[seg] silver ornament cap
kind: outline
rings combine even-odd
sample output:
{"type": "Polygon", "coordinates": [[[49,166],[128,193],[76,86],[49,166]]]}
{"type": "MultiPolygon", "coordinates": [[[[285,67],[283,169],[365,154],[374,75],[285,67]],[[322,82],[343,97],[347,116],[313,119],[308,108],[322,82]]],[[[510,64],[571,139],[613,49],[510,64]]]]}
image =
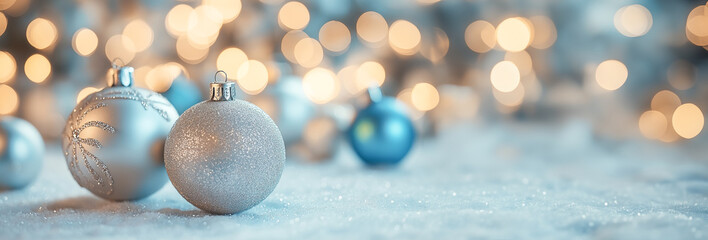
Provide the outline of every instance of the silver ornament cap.
{"type": "Polygon", "coordinates": [[[109,87],[132,87],[134,80],[134,68],[129,66],[120,65],[116,62],[120,61],[122,65],[124,63],[118,58],[113,61],[112,66],[112,77],[109,79],[108,84],[109,87]]]}
{"type": "Polygon", "coordinates": [[[212,101],[229,101],[234,100],[235,90],[235,85],[233,82],[229,82],[225,71],[220,70],[215,73],[215,82],[210,83],[211,94],[210,99],[212,101]],[[219,73],[223,73],[224,77],[224,82],[219,82],[218,79],[219,73]]]}
{"type": "Polygon", "coordinates": [[[165,143],[165,165],[170,180],[179,193],[189,202],[200,209],[217,214],[233,214],[252,208],[267,198],[279,182],[285,163],[285,145],[281,134],[275,123],[263,110],[248,102],[233,98],[233,82],[215,82],[211,84],[212,94],[211,99],[197,104],[185,111],[176,122],[165,143]]]}
{"type": "Polygon", "coordinates": [[[96,195],[105,199],[120,201],[125,200],[137,200],[148,196],[160,189],[167,181],[167,175],[164,168],[163,157],[164,142],[178,116],[176,109],[161,95],[146,89],[132,87],[134,71],[132,67],[118,65],[113,63],[112,74],[107,87],[88,96],[78,103],[70,115],[65,126],[62,139],[62,147],[69,170],[78,184],[96,195]]]}

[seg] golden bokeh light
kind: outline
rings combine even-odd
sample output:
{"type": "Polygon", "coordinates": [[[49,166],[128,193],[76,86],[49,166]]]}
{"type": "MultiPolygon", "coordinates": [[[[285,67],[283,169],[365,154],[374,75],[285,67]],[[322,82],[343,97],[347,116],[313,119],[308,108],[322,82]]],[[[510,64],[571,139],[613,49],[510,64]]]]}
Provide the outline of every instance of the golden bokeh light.
{"type": "Polygon", "coordinates": [[[15,60],[13,56],[8,52],[2,51],[0,51],[0,68],[3,69],[0,73],[0,83],[5,83],[11,81],[14,77],[16,73],[17,69],[17,65],[15,60]]]}
{"type": "Polygon", "coordinates": [[[137,87],[146,88],[148,87],[146,82],[148,73],[153,69],[151,66],[140,66],[142,67],[135,68],[134,75],[134,85],[137,87]]]}
{"type": "Polygon", "coordinates": [[[79,91],[79,93],[77,94],[76,103],[78,104],[80,102],[89,95],[98,91],[102,89],[99,88],[89,87],[87,87],[83,89],[79,91]]]}
{"type": "Polygon", "coordinates": [[[298,29],[303,29],[308,24],[310,20],[310,16],[309,11],[303,3],[295,1],[291,1],[283,5],[278,14],[278,21],[281,26],[285,29],[289,29],[293,30],[298,29]]]}
{"type": "Polygon", "coordinates": [[[436,88],[432,85],[428,83],[417,83],[413,88],[411,92],[411,103],[417,110],[425,112],[433,109],[439,104],[440,98],[439,94],[436,88]]]}
{"type": "Polygon", "coordinates": [[[376,12],[370,11],[362,14],[358,19],[356,24],[356,28],[357,34],[360,38],[366,42],[373,43],[378,43],[383,41],[387,36],[389,32],[388,24],[382,15],[376,12]]]}
{"type": "Polygon", "coordinates": [[[159,93],[166,92],[170,88],[172,84],[181,74],[186,72],[183,66],[179,64],[174,62],[170,62],[165,64],[159,65],[152,69],[147,73],[145,81],[147,88],[151,90],[159,93]]]}
{"type": "Polygon", "coordinates": [[[0,115],[5,115],[14,113],[18,108],[19,103],[19,99],[18,95],[14,89],[8,85],[0,84],[0,115]]]}
{"type": "Polygon", "coordinates": [[[494,66],[491,71],[490,77],[492,85],[495,89],[501,92],[506,93],[511,92],[519,86],[520,80],[520,71],[514,63],[510,61],[501,61],[494,66]]]}
{"type": "Polygon", "coordinates": [[[421,34],[417,27],[409,21],[403,20],[397,20],[390,25],[389,32],[389,44],[393,50],[402,55],[412,55],[416,53],[420,45],[421,39],[421,34]]]}
{"type": "Polygon", "coordinates": [[[272,61],[269,61],[265,63],[268,73],[268,84],[272,84],[277,83],[280,78],[282,74],[280,69],[277,63],[272,61]]]}
{"type": "Polygon", "coordinates": [[[72,39],[72,46],[75,52],[81,56],[88,56],[92,54],[96,49],[98,45],[98,38],[96,34],[92,30],[85,28],[80,28],[74,35],[72,39]]]}
{"type": "Polygon", "coordinates": [[[702,112],[695,104],[687,103],[683,104],[676,109],[672,117],[672,124],[674,129],[678,135],[684,138],[689,139],[693,138],[701,132],[704,125],[704,117],[702,112]]]}
{"type": "Polygon", "coordinates": [[[203,0],[203,4],[211,6],[218,10],[221,14],[223,19],[223,23],[227,23],[232,21],[236,19],[239,15],[242,8],[241,0],[203,0]]]}
{"type": "Polygon", "coordinates": [[[304,38],[297,42],[294,49],[294,57],[297,63],[304,67],[309,68],[314,67],[318,65],[322,62],[324,54],[322,47],[318,41],[314,39],[310,38],[304,38]]]}
{"type": "Polygon", "coordinates": [[[0,36],[2,36],[5,31],[6,30],[8,21],[5,15],[1,12],[0,13],[0,36]]]}
{"type": "Polygon", "coordinates": [[[658,139],[662,137],[665,133],[668,126],[668,121],[665,115],[658,111],[650,110],[645,112],[640,116],[639,121],[639,129],[642,135],[649,139],[658,139]]]}
{"type": "Polygon", "coordinates": [[[186,36],[182,36],[177,39],[176,46],[176,50],[180,59],[187,63],[192,64],[196,64],[202,62],[207,56],[209,51],[208,47],[203,48],[199,48],[194,46],[190,44],[186,36]]]}
{"type": "Polygon", "coordinates": [[[51,65],[48,59],[42,55],[38,54],[34,54],[27,59],[24,66],[24,71],[29,80],[36,83],[43,83],[50,76],[51,72],[51,65]]]}
{"type": "Polygon", "coordinates": [[[194,10],[191,6],[184,4],[178,4],[169,11],[166,17],[165,22],[165,26],[167,30],[172,36],[177,37],[184,35],[187,31],[189,26],[189,17],[194,10]]]}
{"type": "Polygon", "coordinates": [[[674,93],[668,90],[663,90],[656,93],[653,97],[650,105],[652,110],[657,111],[663,114],[667,122],[666,127],[664,132],[658,139],[664,142],[673,142],[679,139],[679,137],[672,126],[672,116],[676,108],[681,105],[681,101],[679,97],[674,93]]]}
{"type": "Polygon", "coordinates": [[[17,0],[0,0],[0,10],[6,10],[12,7],[16,1],[17,0]]]}
{"type": "Polygon", "coordinates": [[[549,17],[545,16],[535,16],[528,19],[533,25],[534,32],[532,41],[530,44],[533,48],[540,49],[546,49],[553,45],[557,39],[557,30],[553,21],[549,17]]]}
{"type": "Polygon", "coordinates": [[[247,56],[240,48],[231,47],[223,50],[219,55],[217,59],[216,65],[217,69],[222,70],[226,72],[228,78],[233,80],[237,79],[238,70],[241,65],[242,64],[249,60],[247,56]]]}
{"type": "Polygon", "coordinates": [[[356,93],[357,93],[372,86],[374,83],[378,86],[382,86],[385,80],[386,74],[384,67],[380,63],[373,61],[368,61],[363,63],[356,69],[355,78],[356,93]]]}
{"type": "Polygon", "coordinates": [[[358,85],[357,82],[356,73],[357,75],[358,66],[354,65],[350,65],[340,69],[337,73],[337,78],[340,80],[341,84],[346,91],[350,94],[356,94],[361,90],[358,85]]]}
{"type": "Polygon", "coordinates": [[[638,4],[634,4],[620,8],[614,15],[614,24],[616,29],[623,35],[629,37],[638,37],[646,34],[650,29],[653,23],[652,15],[648,9],[643,6],[638,4]]]}
{"type": "Polygon", "coordinates": [[[663,90],[656,93],[653,97],[650,104],[652,110],[658,111],[670,117],[673,113],[677,107],[681,105],[681,101],[679,97],[674,93],[668,90],[663,90]]]}
{"type": "Polygon", "coordinates": [[[123,35],[131,39],[134,45],[136,52],[141,52],[145,50],[150,47],[153,41],[154,35],[153,31],[149,25],[145,21],[138,19],[136,19],[127,24],[123,30],[123,35]]]}
{"type": "Polygon", "coordinates": [[[477,21],[470,23],[467,27],[465,31],[465,41],[468,47],[473,51],[479,53],[483,53],[487,52],[493,48],[496,44],[496,35],[494,26],[490,23],[486,21],[482,20],[477,20],[477,21]]]}
{"type": "Polygon", "coordinates": [[[700,5],[692,10],[688,15],[686,23],[686,28],[685,30],[687,39],[694,44],[698,46],[704,46],[708,45],[708,24],[704,24],[708,21],[708,7],[705,5],[700,5]]]}
{"type": "Polygon", "coordinates": [[[526,49],[529,45],[532,39],[532,32],[530,27],[525,19],[518,17],[513,18],[509,18],[503,21],[497,26],[496,31],[496,40],[500,47],[507,51],[516,52],[526,49]]]}
{"type": "Polygon", "coordinates": [[[341,22],[337,21],[329,21],[322,26],[319,32],[319,39],[323,47],[331,51],[336,52],[341,52],[347,49],[351,41],[351,34],[349,30],[346,25],[341,22]]]}
{"type": "Polygon", "coordinates": [[[513,62],[515,64],[519,71],[521,76],[525,76],[530,74],[533,73],[533,69],[532,60],[531,56],[529,55],[527,51],[521,51],[517,52],[507,52],[504,57],[504,60],[513,62]]]}
{"type": "Polygon", "coordinates": [[[595,73],[595,77],[596,81],[602,88],[610,91],[615,90],[619,88],[626,82],[628,75],[628,70],[625,65],[621,62],[617,60],[606,60],[599,64],[596,69],[595,73]]]}
{"type": "Polygon", "coordinates": [[[42,18],[37,18],[30,22],[27,28],[26,35],[28,42],[34,47],[38,49],[45,49],[51,46],[55,43],[58,38],[58,34],[57,29],[53,23],[46,19],[42,18]]]}
{"type": "Polygon", "coordinates": [[[223,23],[223,18],[219,10],[212,6],[208,5],[200,5],[190,13],[188,21],[188,26],[186,34],[189,44],[196,48],[208,48],[216,41],[223,23]]]}
{"type": "Polygon", "coordinates": [[[239,69],[237,73],[237,82],[242,91],[246,93],[251,95],[255,95],[263,91],[268,83],[268,72],[266,66],[262,62],[255,60],[248,60],[240,65],[239,69]]]}
{"type": "Polygon", "coordinates": [[[396,97],[397,100],[403,103],[407,106],[406,111],[409,116],[414,120],[415,120],[419,119],[423,117],[425,113],[421,111],[414,107],[411,96],[412,94],[412,88],[408,88],[401,90],[396,97]]]}
{"type": "Polygon", "coordinates": [[[521,105],[526,95],[526,91],[523,85],[520,84],[510,92],[503,92],[493,88],[493,95],[496,100],[504,106],[509,107],[517,107],[521,105]]]}
{"type": "Polygon", "coordinates": [[[295,56],[294,50],[296,45],[299,41],[303,39],[308,38],[307,34],[300,30],[292,30],[284,35],[281,41],[281,51],[284,57],[289,61],[293,63],[297,63],[295,56]]]}
{"type": "Polygon", "coordinates": [[[442,59],[447,53],[449,49],[449,39],[447,35],[443,30],[438,28],[434,28],[435,36],[433,43],[428,44],[421,50],[421,54],[426,58],[430,60],[431,62],[436,63],[442,59]]]}
{"type": "Polygon", "coordinates": [[[106,43],[105,48],[105,54],[109,61],[112,61],[116,59],[120,59],[126,64],[133,60],[135,56],[135,46],[131,39],[121,34],[112,36],[106,43]]]}
{"type": "Polygon", "coordinates": [[[317,67],[309,71],[304,75],[302,85],[303,83],[303,90],[308,99],[317,104],[325,104],[338,96],[340,89],[339,82],[335,74],[331,70],[319,67],[317,67]]]}

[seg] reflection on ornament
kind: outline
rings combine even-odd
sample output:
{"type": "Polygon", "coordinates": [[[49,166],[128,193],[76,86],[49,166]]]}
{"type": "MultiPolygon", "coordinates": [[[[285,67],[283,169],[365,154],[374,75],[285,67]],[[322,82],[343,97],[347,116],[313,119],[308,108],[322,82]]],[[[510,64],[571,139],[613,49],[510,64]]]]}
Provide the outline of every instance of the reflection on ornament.
{"type": "Polygon", "coordinates": [[[245,101],[234,99],[235,86],[233,82],[211,82],[211,100],[201,102],[185,111],[175,124],[168,137],[165,146],[165,164],[170,180],[179,193],[189,202],[202,210],[219,214],[231,214],[244,211],[260,203],[274,190],[280,179],[285,161],[285,146],[279,129],[266,113],[254,105],[245,101]]]}
{"type": "Polygon", "coordinates": [[[164,140],[178,115],[173,106],[163,97],[156,93],[141,88],[132,88],[133,67],[122,67],[115,71],[110,87],[90,95],[80,102],[70,115],[65,128],[62,143],[67,164],[75,180],[82,186],[100,197],[112,200],[131,200],[143,198],[160,189],[167,180],[162,161],[162,152],[164,140]]]}
{"type": "Polygon", "coordinates": [[[408,118],[406,107],[400,102],[394,98],[382,96],[380,90],[375,87],[368,89],[371,100],[370,105],[358,113],[347,133],[350,142],[354,150],[361,159],[366,163],[372,165],[386,165],[395,164],[401,161],[407,154],[413,145],[416,135],[412,121],[408,118]]]}
{"type": "Polygon", "coordinates": [[[0,190],[21,188],[26,186],[36,179],[41,169],[45,146],[41,136],[37,130],[27,121],[17,118],[9,116],[0,118],[0,190]]]}

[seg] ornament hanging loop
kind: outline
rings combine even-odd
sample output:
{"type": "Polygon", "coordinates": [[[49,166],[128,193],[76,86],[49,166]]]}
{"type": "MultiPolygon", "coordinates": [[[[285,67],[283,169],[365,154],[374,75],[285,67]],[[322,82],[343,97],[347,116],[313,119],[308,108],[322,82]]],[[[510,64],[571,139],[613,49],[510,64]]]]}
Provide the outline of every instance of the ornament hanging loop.
{"type": "Polygon", "coordinates": [[[114,69],[118,69],[124,66],[125,66],[125,65],[124,61],[120,58],[116,58],[111,62],[112,64],[112,68],[114,69]],[[117,63],[120,62],[120,65],[117,63]]]}
{"type": "Polygon", "coordinates": [[[214,78],[214,82],[210,83],[211,92],[210,101],[230,101],[234,100],[235,90],[235,86],[234,82],[229,82],[226,72],[222,70],[218,70],[215,74],[214,78]],[[224,77],[224,82],[220,82],[218,79],[219,73],[223,73],[224,77]]]}
{"type": "Polygon", "coordinates": [[[108,85],[110,87],[131,87],[134,81],[134,68],[125,65],[122,59],[116,57],[112,62],[112,76],[110,80],[109,78],[108,85]],[[120,65],[117,63],[120,62],[120,65]]]}
{"type": "Polygon", "coordinates": [[[369,96],[369,98],[372,103],[377,102],[379,102],[383,97],[382,93],[379,87],[374,83],[372,83],[370,87],[369,87],[367,91],[369,96]]]}
{"type": "Polygon", "coordinates": [[[224,77],[224,83],[228,82],[228,77],[227,73],[223,70],[219,70],[215,73],[214,77],[214,81],[215,83],[219,82],[218,75],[219,77],[219,73],[222,73],[224,77]]]}

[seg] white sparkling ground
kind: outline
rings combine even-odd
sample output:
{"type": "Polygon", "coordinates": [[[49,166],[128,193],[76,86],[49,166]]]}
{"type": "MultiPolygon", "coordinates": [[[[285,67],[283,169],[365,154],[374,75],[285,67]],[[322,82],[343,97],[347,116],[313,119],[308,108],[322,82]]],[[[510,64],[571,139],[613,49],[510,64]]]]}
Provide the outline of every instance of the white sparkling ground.
{"type": "Polygon", "coordinates": [[[306,164],[290,160],[277,188],[263,203],[244,213],[228,216],[209,215],[191,206],[169,184],[149,198],[135,202],[110,202],[96,198],[73,182],[56,145],[49,148],[41,178],[27,189],[0,193],[0,239],[243,239],[584,239],[708,239],[708,163],[705,140],[697,140],[678,147],[638,140],[626,141],[604,140],[592,135],[588,127],[582,124],[567,124],[556,128],[538,127],[458,127],[417,143],[413,152],[403,164],[393,169],[370,169],[362,166],[345,145],[333,161],[323,164],[306,164]]]}

